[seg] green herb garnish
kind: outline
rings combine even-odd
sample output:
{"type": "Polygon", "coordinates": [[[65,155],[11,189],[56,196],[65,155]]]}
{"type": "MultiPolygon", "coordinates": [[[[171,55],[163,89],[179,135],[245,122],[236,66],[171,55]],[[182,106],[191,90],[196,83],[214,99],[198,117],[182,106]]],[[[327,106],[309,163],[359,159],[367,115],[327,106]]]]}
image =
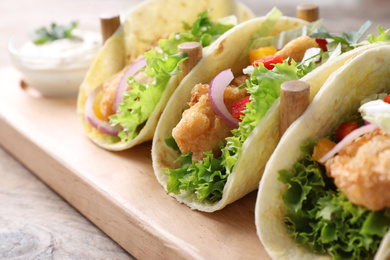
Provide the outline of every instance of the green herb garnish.
{"type": "Polygon", "coordinates": [[[57,25],[56,23],[52,23],[48,31],[48,29],[44,27],[42,27],[29,34],[30,37],[35,44],[43,44],[50,41],[54,41],[59,39],[70,38],[71,38],[71,34],[73,30],[77,27],[78,23],[79,22],[73,21],[68,25],[63,25],[65,26],[57,25]]]}
{"type": "Polygon", "coordinates": [[[360,30],[356,31],[345,32],[339,35],[335,36],[330,34],[326,29],[322,28],[318,28],[318,30],[310,35],[311,37],[318,38],[322,38],[333,39],[335,42],[344,44],[349,47],[353,48],[367,31],[372,24],[372,22],[371,21],[367,21],[358,29],[360,30]]]}

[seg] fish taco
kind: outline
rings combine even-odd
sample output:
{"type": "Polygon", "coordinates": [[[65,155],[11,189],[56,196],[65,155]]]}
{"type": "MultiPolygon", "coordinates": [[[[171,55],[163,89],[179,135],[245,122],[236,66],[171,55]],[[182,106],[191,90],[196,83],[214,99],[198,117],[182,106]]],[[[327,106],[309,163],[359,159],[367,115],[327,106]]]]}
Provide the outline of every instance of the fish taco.
{"type": "MultiPolygon", "coordinates": [[[[260,184],[256,203],[255,216],[257,232],[264,247],[272,259],[389,259],[390,228],[390,174],[389,170],[390,158],[390,43],[377,43],[370,48],[353,56],[341,67],[331,75],[304,113],[292,124],[284,134],[267,164],[260,184]]],[[[380,36],[368,36],[372,40],[390,40],[390,36],[380,27],[380,36]]]]}
{"type": "MultiPolygon", "coordinates": [[[[341,41],[347,41],[345,36],[333,37],[320,26],[320,21],[309,23],[299,19],[283,16],[279,10],[273,9],[264,17],[260,17],[243,23],[232,29],[217,41],[217,45],[204,60],[204,65],[198,67],[183,81],[170,100],[158,124],[152,144],[152,154],[153,166],[157,179],[169,194],[194,209],[210,212],[220,209],[256,189],[267,161],[279,141],[279,89],[282,82],[300,79],[311,84],[311,100],[331,74],[345,63],[348,58],[367,48],[371,48],[371,44],[355,48],[358,41],[342,47],[341,41]],[[315,35],[322,38],[314,38],[307,35],[315,35]]],[[[357,34],[365,33],[365,26],[357,34]]]]}
{"type": "Polygon", "coordinates": [[[110,150],[124,150],[151,139],[160,115],[172,93],[182,79],[180,65],[188,58],[187,54],[177,50],[179,44],[186,42],[199,42],[205,54],[207,48],[212,48],[213,43],[217,38],[240,22],[253,18],[253,13],[243,4],[230,0],[208,1],[204,0],[198,1],[168,0],[164,1],[150,0],[140,4],[129,12],[116,32],[106,41],[87,74],[80,88],[78,99],[78,112],[88,137],[100,147],[110,150]]]}

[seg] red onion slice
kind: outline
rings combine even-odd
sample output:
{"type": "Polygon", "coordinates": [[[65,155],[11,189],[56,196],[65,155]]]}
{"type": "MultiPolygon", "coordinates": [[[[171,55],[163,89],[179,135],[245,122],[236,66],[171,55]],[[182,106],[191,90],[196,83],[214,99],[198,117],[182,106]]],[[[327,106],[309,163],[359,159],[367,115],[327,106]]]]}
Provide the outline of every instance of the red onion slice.
{"type": "Polygon", "coordinates": [[[139,72],[142,68],[146,67],[146,58],[144,57],[134,62],[127,70],[122,77],[117,87],[116,91],[115,102],[114,107],[115,105],[115,111],[118,111],[119,104],[121,103],[123,99],[123,95],[122,95],[126,90],[128,86],[127,81],[128,76],[133,76],[139,72]]]}
{"type": "Polygon", "coordinates": [[[347,145],[349,144],[357,138],[364,134],[372,131],[377,128],[378,128],[378,126],[373,124],[368,124],[356,129],[343,138],[340,142],[336,144],[336,146],[323,156],[319,161],[319,162],[323,164],[329,159],[337,153],[343,148],[347,145]]]}
{"type": "Polygon", "coordinates": [[[233,74],[230,68],[226,70],[221,72],[211,81],[209,89],[209,97],[213,108],[217,115],[219,116],[233,128],[238,128],[239,120],[234,118],[233,117],[226,107],[223,100],[223,95],[225,90],[228,85],[234,78],[233,74]]]}
{"type": "Polygon", "coordinates": [[[97,95],[101,88],[97,88],[89,95],[85,104],[85,110],[84,119],[88,121],[95,128],[101,132],[111,136],[117,136],[120,130],[121,130],[121,126],[119,125],[112,127],[109,122],[101,120],[97,117],[93,109],[93,103],[97,95]]]}

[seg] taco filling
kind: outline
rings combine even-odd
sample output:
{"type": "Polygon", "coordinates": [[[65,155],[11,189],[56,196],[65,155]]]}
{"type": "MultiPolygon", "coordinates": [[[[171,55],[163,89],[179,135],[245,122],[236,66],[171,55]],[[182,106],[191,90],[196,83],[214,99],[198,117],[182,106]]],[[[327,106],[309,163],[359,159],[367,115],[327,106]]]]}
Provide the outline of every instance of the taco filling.
{"type": "MultiPolygon", "coordinates": [[[[212,151],[214,157],[218,157],[222,154],[218,144],[227,137],[232,135],[231,130],[234,129],[215,112],[211,103],[209,95],[208,95],[210,86],[207,84],[198,84],[191,90],[191,101],[188,103],[190,108],[184,111],[182,120],[178,124],[172,131],[172,135],[182,153],[192,153],[192,160],[199,161],[205,157],[205,152],[212,151]]],[[[239,77],[236,77],[230,85],[225,88],[223,95],[223,99],[225,107],[230,107],[235,102],[244,98],[249,95],[247,92],[246,88],[237,88],[243,84],[248,77],[243,75],[239,77]]]]}
{"type": "Polygon", "coordinates": [[[172,76],[182,73],[178,65],[187,58],[187,54],[177,52],[178,45],[185,42],[191,42],[196,41],[201,43],[203,48],[208,46],[221,35],[233,27],[237,22],[234,17],[226,17],[221,19],[217,22],[212,22],[208,15],[210,11],[205,11],[199,15],[197,20],[190,26],[187,24],[184,25],[186,32],[182,33],[177,33],[162,37],[155,43],[150,46],[150,50],[141,55],[135,62],[125,67],[119,72],[102,84],[102,87],[91,93],[86,103],[86,110],[85,119],[90,122],[91,126],[100,132],[105,134],[114,142],[125,142],[134,139],[138,134],[158,103],[166,87],[172,76]]]}
{"type": "MultiPolygon", "coordinates": [[[[165,173],[170,177],[167,183],[167,193],[179,194],[184,191],[196,194],[197,200],[201,202],[207,200],[214,203],[219,201],[223,195],[223,190],[228,177],[241,154],[243,144],[254,129],[280,95],[280,85],[286,81],[299,79],[328,60],[362,44],[366,44],[371,42],[359,43],[358,41],[366,31],[371,23],[367,22],[357,32],[345,33],[339,36],[333,36],[320,27],[319,21],[272,36],[268,34],[281,16],[280,11],[274,9],[267,15],[266,20],[253,37],[243,55],[248,55],[250,65],[243,70],[244,75],[239,75],[230,83],[225,83],[226,91],[207,91],[210,85],[197,85],[193,88],[191,101],[187,104],[191,107],[184,112],[181,120],[172,132],[172,136],[166,140],[167,145],[179,152],[179,157],[177,161],[182,166],[176,169],[166,169],[165,173]],[[287,43],[280,48],[280,43],[287,43]]],[[[227,72],[223,71],[210,84],[214,84],[217,79],[226,77],[227,72]]]]}
{"type": "MultiPolygon", "coordinates": [[[[289,234],[293,237],[296,244],[308,246],[316,253],[331,255],[333,259],[371,259],[378,249],[379,245],[390,226],[390,174],[389,170],[390,162],[390,127],[379,128],[377,124],[390,121],[390,104],[380,100],[367,102],[360,109],[364,116],[356,115],[344,120],[333,134],[317,142],[309,141],[301,149],[304,156],[294,164],[292,171],[283,170],[278,172],[280,176],[278,180],[287,185],[282,197],[287,210],[284,218],[289,234]],[[376,114],[373,118],[371,110],[376,114]]],[[[382,98],[389,103],[390,95],[379,94],[369,98],[382,98]]]]}

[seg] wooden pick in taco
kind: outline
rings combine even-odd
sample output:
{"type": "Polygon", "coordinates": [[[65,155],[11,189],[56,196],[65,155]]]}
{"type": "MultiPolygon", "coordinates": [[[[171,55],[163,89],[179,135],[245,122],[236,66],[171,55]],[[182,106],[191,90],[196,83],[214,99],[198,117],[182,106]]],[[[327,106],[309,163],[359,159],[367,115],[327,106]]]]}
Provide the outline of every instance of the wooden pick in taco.
{"type": "MultiPolygon", "coordinates": [[[[304,113],[288,128],[268,162],[260,185],[256,203],[255,217],[258,234],[271,259],[389,259],[390,234],[387,234],[390,226],[390,136],[390,104],[385,102],[390,98],[390,43],[372,44],[373,47],[350,57],[348,61],[331,75],[304,113]]],[[[369,36],[370,41],[390,40],[390,35],[380,28],[380,37],[369,36]]]]}
{"type": "Polygon", "coordinates": [[[205,48],[211,48],[213,42],[222,34],[233,27],[236,23],[252,18],[254,14],[245,6],[232,0],[207,1],[159,0],[150,0],[142,3],[128,13],[124,22],[113,36],[107,40],[96,58],[80,88],[78,99],[78,111],[88,137],[98,145],[109,150],[124,150],[151,139],[160,115],[172,93],[180,82],[180,64],[186,60],[188,55],[177,50],[178,45],[184,42],[200,42],[205,53],[205,48]]]}
{"type": "MultiPolygon", "coordinates": [[[[210,55],[204,60],[204,66],[200,66],[193,70],[190,76],[186,78],[175,92],[160,120],[153,140],[152,151],[153,167],[158,180],[171,196],[195,209],[211,212],[222,208],[256,189],[267,161],[279,141],[279,90],[281,83],[290,80],[302,79],[311,85],[311,99],[335,70],[344,65],[346,60],[370,45],[349,51],[340,56],[341,50],[341,38],[326,46],[333,49],[325,53],[317,44],[325,39],[317,41],[308,36],[313,28],[318,28],[318,22],[310,23],[297,19],[281,16],[280,11],[273,9],[266,17],[256,18],[241,24],[230,31],[218,40],[217,45],[210,55]],[[247,57],[257,53],[268,53],[253,66],[245,67],[251,64],[247,57]],[[326,61],[325,54],[330,57],[337,56],[326,61]],[[275,49],[271,56],[267,56],[270,50],[275,49]],[[303,58],[308,52],[309,58],[303,58]],[[243,74],[243,67],[248,75],[243,74]]],[[[328,35],[322,28],[316,35],[328,35]]]]}

